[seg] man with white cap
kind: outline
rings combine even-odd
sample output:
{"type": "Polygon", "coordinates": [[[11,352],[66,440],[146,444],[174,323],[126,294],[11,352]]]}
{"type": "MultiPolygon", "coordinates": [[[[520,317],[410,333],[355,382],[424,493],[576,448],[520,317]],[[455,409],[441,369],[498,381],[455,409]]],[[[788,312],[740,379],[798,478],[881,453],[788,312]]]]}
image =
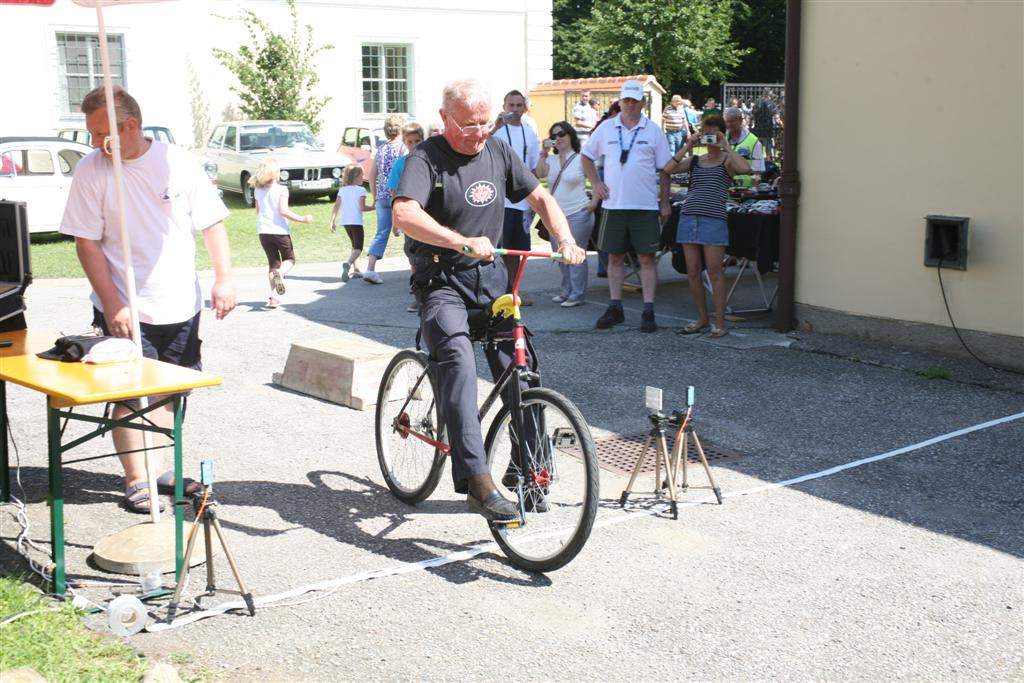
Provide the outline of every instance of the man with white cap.
{"type": "Polygon", "coordinates": [[[596,129],[582,151],[582,164],[596,197],[603,200],[603,211],[599,227],[598,248],[609,253],[608,280],[611,302],[596,324],[597,329],[606,329],[623,322],[622,294],[625,255],[631,249],[637,253],[641,269],[640,276],[644,303],[640,332],[656,332],[654,305],[657,277],[655,256],[660,246],[661,224],[669,219],[671,212],[668,193],[668,179],[659,173],[672,156],[663,131],[643,114],[644,97],[643,88],[639,81],[630,78],[622,85],[619,102],[621,113],[596,129]],[[604,156],[604,181],[600,178],[594,161],[604,156]]]}

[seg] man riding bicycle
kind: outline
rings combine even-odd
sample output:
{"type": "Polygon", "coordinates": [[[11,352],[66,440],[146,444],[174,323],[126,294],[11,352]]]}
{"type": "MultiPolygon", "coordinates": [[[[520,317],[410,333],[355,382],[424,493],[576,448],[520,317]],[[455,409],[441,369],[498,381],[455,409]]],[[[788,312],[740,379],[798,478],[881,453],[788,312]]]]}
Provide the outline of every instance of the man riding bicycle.
{"type": "MultiPolygon", "coordinates": [[[[455,492],[468,494],[469,508],[492,521],[516,519],[518,507],[499,493],[488,467],[478,415],[475,360],[470,333],[470,318],[485,314],[492,302],[506,292],[508,280],[504,264],[494,257],[494,249],[502,234],[505,196],[514,202],[525,198],[558,242],[565,264],[580,264],[587,254],[573,241],[565,216],[526,166],[503,140],[489,138],[491,106],[488,90],[475,80],[458,80],[445,86],[440,114],[444,123],[444,135],[428,138],[410,154],[393,201],[393,223],[407,235],[406,249],[415,267],[410,281],[420,309],[421,333],[435,367],[439,402],[450,442],[455,492]]],[[[512,362],[512,340],[484,350],[494,379],[512,362]]]]}

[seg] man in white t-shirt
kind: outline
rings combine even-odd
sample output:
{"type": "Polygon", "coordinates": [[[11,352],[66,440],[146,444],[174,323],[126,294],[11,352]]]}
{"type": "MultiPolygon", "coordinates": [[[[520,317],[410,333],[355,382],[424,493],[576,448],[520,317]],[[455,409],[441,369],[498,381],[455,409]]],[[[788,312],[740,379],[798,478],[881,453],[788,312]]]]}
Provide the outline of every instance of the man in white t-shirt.
{"type": "Polygon", "coordinates": [[[583,133],[588,134],[593,128],[597,120],[597,114],[590,103],[590,93],[589,88],[581,91],[579,101],[574,105],[573,112],[573,122],[578,134],[583,133]]]}
{"type": "MultiPolygon", "coordinates": [[[[210,298],[218,320],[235,308],[236,295],[231,275],[230,247],[223,219],[229,214],[196,158],[184,149],[143,137],[140,106],[124,89],[114,86],[114,100],[123,161],[124,210],[131,242],[143,355],[197,370],[201,366],[198,330],[203,299],[196,270],[194,230],[200,229],[216,275],[210,298]]],[[[130,338],[133,326],[128,301],[118,205],[108,141],[109,125],[103,87],[86,94],[81,107],[96,150],[77,164],[60,231],[75,238],[78,257],[91,285],[94,323],[105,334],[130,338]]],[[[157,493],[148,490],[141,432],[133,429],[114,429],[113,440],[125,472],[125,507],[134,512],[147,513],[157,493]]],[[[170,403],[149,413],[146,418],[165,429],[173,428],[173,413],[170,403]]],[[[173,470],[166,470],[158,478],[159,493],[173,493],[173,470]]],[[[124,419],[132,410],[119,403],[113,407],[113,418],[124,419]]],[[[187,479],[183,484],[186,496],[199,490],[198,483],[187,479]]],[[[163,435],[153,435],[154,447],[170,443],[163,435]]],[[[162,471],[162,457],[156,454],[158,473],[162,471]]]]}
{"type": "Polygon", "coordinates": [[[621,298],[625,272],[624,259],[630,249],[636,252],[640,263],[640,276],[644,303],[640,332],[654,332],[657,328],[653,311],[657,279],[656,254],[660,246],[661,225],[669,219],[671,212],[668,193],[668,179],[659,173],[671,157],[668,144],[662,130],[643,114],[644,93],[640,82],[631,78],[622,85],[619,102],[621,113],[598,127],[582,150],[582,164],[595,196],[604,202],[599,229],[598,248],[609,253],[608,280],[611,301],[608,308],[595,324],[598,329],[606,329],[625,321],[621,298]],[[604,156],[604,181],[600,177],[594,161],[604,156]]]}
{"type": "MultiPolygon", "coordinates": [[[[523,121],[523,115],[526,110],[526,98],[519,90],[511,90],[504,96],[502,115],[498,116],[491,136],[508,144],[516,156],[522,160],[530,171],[535,173],[540,156],[540,146],[535,130],[523,121]]],[[[530,250],[531,238],[524,216],[529,207],[527,201],[512,202],[505,198],[505,207],[503,233],[500,247],[519,250],[530,250]]],[[[509,278],[508,291],[511,291],[512,283],[519,266],[520,257],[510,256],[502,256],[509,278]]],[[[522,306],[531,304],[523,297],[522,306]]]]}

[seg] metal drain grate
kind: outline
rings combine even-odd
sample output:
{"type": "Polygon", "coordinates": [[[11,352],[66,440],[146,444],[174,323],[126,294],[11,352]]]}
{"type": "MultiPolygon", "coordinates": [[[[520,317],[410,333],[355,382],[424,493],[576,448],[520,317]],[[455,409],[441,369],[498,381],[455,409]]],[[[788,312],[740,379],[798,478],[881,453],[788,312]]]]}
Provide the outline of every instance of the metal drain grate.
{"type": "MultiPolygon", "coordinates": [[[[642,434],[614,436],[597,439],[595,443],[600,467],[611,472],[627,475],[631,473],[642,453],[647,439],[647,433],[642,434]]],[[[700,439],[709,465],[720,464],[735,461],[743,457],[740,453],[716,446],[705,439],[700,439]]],[[[688,462],[699,466],[700,462],[693,439],[689,439],[687,456],[688,462]]],[[[653,445],[640,473],[653,473],[654,469],[653,445]]],[[[674,444],[674,434],[669,434],[666,438],[670,454],[674,444]]]]}

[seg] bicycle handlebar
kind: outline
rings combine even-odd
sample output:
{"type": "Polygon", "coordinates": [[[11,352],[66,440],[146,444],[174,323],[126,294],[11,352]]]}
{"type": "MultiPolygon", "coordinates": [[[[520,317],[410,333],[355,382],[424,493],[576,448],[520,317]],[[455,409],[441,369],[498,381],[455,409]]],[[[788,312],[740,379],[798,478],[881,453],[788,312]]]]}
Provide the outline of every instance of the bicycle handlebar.
{"type": "MultiPolygon", "coordinates": [[[[532,258],[530,257],[547,258],[554,260],[560,260],[564,258],[562,254],[558,252],[551,252],[531,251],[499,248],[495,248],[494,253],[498,256],[510,256],[532,258]]],[[[465,246],[461,249],[466,253],[471,253],[469,246],[465,246]]]]}

